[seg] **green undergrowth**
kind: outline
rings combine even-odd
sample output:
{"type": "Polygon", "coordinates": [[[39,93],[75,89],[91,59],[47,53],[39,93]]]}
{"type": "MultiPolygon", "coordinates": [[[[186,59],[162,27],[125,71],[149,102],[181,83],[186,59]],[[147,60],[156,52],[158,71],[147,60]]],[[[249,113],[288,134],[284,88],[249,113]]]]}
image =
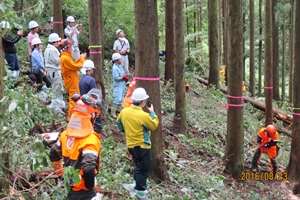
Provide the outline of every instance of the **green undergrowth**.
{"type": "MultiPolygon", "coordinates": [[[[171,183],[155,183],[151,174],[148,183],[148,194],[150,199],[158,200],[165,199],[173,200],[212,199],[270,199],[284,199],[279,198],[281,194],[275,191],[268,190],[268,196],[260,197],[260,192],[269,188],[263,182],[257,182],[254,187],[248,187],[246,182],[233,181],[229,176],[223,173],[224,168],[223,163],[226,145],[227,121],[226,97],[221,91],[207,88],[201,85],[192,77],[186,77],[192,90],[186,94],[186,106],[188,125],[188,130],[186,134],[172,132],[175,105],[173,91],[169,84],[165,85],[161,82],[161,98],[162,117],[161,122],[165,143],[169,144],[164,151],[164,157],[171,183]]],[[[54,122],[66,123],[64,116],[55,113],[40,102],[40,97],[34,93],[34,89],[25,84],[13,89],[6,88],[5,95],[9,98],[1,103],[2,114],[1,119],[2,127],[1,138],[3,145],[0,149],[0,153],[8,152],[11,158],[10,169],[15,172],[21,167],[35,172],[44,169],[50,169],[51,165],[48,156],[49,150],[43,146],[41,136],[29,136],[28,133],[37,121],[44,125],[54,122]]],[[[130,199],[129,193],[121,185],[125,183],[132,183],[133,167],[126,157],[126,145],[115,138],[112,130],[116,130],[116,125],[112,119],[107,119],[104,128],[110,137],[102,140],[102,162],[101,169],[97,177],[99,188],[106,194],[103,199],[110,199],[113,194],[116,199],[130,199]]],[[[244,130],[245,170],[249,168],[252,155],[247,157],[246,152],[256,146],[256,133],[264,124],[264,114],[246,102],[244,109],[244,130]]],[[[39,188],[33,191],[21,190],[22,195],[28,199],[61,199],[65,194],[65,190],[58,185],[54,180],[49,179],[41,183],[39,188]]],[[[281,148],[278,158],[279,163],[284,166],[288,164],[290,148],[290,138],[280,134],[280,144],[281,148]]],[[[107,62],[104,67],[104,73],[109,75],[105,78],[106,97],[107,102],[111,104],[112,94],[111,63],[107,62]]],[[[282,110],[289,112],[289,105],[282,104],[282,110]]],[[[265,155],[261,162],[267,164],[268,160],[265,155]]],[[[125,137],[121,132],[119,137],[125,137]]],[[[3,164],[1,159],[0,164],[3,164]]]]}

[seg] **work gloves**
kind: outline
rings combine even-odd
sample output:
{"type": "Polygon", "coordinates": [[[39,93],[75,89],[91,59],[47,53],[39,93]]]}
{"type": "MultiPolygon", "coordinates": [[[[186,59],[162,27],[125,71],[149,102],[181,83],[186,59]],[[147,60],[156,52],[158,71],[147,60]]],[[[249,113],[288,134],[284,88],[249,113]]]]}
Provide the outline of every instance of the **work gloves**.
{"type": "Polygon", "coordinates": [[[266,148],[270,148],[271,146],[271,144],[269,143],[267,143],[263,146],[266,148]]]}
{"type": "Polygon", "coordinates": [[[63,176],[64,172],[63,167],[61,160],[57,160],[59,161],[54,161],[53,160],[52,165],[56,173],[56,175],[60,177],[63,176]]]}
{"type": "Polygon", "coordinates": [[[122,77],[124,81],[128,81],[128,75],[127,74],[122,77]]]}

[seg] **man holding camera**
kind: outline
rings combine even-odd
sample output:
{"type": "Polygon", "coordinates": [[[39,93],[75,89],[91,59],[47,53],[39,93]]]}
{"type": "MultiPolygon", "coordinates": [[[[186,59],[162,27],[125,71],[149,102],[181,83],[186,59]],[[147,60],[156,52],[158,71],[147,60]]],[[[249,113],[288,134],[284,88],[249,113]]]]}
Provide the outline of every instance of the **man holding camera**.
{"type": "Polygon", "coordinates": [[[119,28],[116,32],[116,34],[118,38],[119,39],[115,40],[113,47],[113,52],[115,53],[119,53],[122,57],[122,67],[125,73],[128,75],[130,74],[129,71],[129,62],[128,55],[127,55],[130,51],[130,46],[128,41],[124,36],[124,31],[120,29],[119,28]]]}
{"type": "Polygon", "coordinates": [[[75,62],[80,56],[80,52],[78,44],[78,39],[77,37],[82,34],[82,24],[76,24],[75,26],[75,20],[73,16],[68,16],[66,20],[68,24],[68,25],[64,30],[64,32],[65,36],[73,41],[72,50],[72,57],[75,62]],[[79,27],[80,31],[78,29],[79,27]]]}
{"type": "Polygon", "coordinates": [[[117,118],[117,126],[120,131],[125,133],[127,147],[130,154],[132,154],[132,157],[135,163],[134,174],[134,178],[135,184],[131,185],[133,186],[135,191],[135,196],[139,199],[147,200],[147,179],[149,175],[152,158],[151,147],[151,132],[157,129],[159,122],[157,115],[155,114],[153,106],[149,100],[147,103],[148,96],[144,88],[139,87],[134,90],[131,97],[133,101],[131,106],[123,109],[117,118]],[[149,111],[149,113],[142,111],[146,104],[149,111]]]}

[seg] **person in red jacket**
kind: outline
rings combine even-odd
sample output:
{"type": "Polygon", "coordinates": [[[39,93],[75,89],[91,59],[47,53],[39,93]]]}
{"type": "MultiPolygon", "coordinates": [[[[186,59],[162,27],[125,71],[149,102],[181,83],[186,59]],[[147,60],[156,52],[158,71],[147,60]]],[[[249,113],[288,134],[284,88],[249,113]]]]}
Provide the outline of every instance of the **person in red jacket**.
{"type": "Polygon", "coordinates": [[[71,185],[71,190],[67,196],[67,200],[89,200],[98,195],[97,192],[96,175],[100,169],[101,156],[100,152],[101,148],[100,135],[93,130],[93,123],[98,115],[100,114],[100,106],[102,106],[102,94],[100,89],[93,89],[93,94],[86,94],[82,96],[76,94],[72,97],[75,102],[74,108],[66,130],[62,132],[60,137],[56,143],[51,148],[49,156],[57,175],[61,177],[64,174],[62,162],[62,157],[64,161],[64,167],[70,166],[79,170],[78,173],[80,177],[79,183],[75,183],[70,180],[71,185]]]}
{"type": "Polygon", "coordinates": [[[258,171],[258,163],[261,156],[263,152],[266,152],[270,159],[271,163],[271,171],[273,172],[277,172],[278,170],[278,164],[276,160],[276,159],[278,152],[278,146],[277,146],[279,134],[276,130],[275,126],[271,125],[267,125],[266,127],[259,130],[257,136],[258,149],[255,151],[254,156],[252,162],[252,171],[254,172],[258,171]]]}
{"type": "Polygon", "coordinates": [[[64,84],[66,89],[69,96],[69,101],[68,116],[67,121],[69,121],[71,116],[74,105],[74,101],[72,100],[72,96],[77,93],[78,95],[80,92],[79,85],[79,81],[80,79],[78,75],[77,71],[81,69],[83,64],[86,59],[86,53],[81,54],[79,58],[75,61],[73,60],[71,52],[72,52],[72,46],[73,42],[69,39],[63,39],[60,43],[60,47],[62,50],[60,61],[62,74],[64,80],[64,84]]]}

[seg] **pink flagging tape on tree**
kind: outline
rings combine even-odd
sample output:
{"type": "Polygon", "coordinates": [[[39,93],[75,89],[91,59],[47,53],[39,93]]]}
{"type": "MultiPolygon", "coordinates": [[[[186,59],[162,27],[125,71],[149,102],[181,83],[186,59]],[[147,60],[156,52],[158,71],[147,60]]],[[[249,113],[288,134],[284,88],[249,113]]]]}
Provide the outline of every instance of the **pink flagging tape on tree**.
{"type": "Polygon", "coordinates": [[[244,96],[235,96],[227,95],[228,98],[239,99],[244,99],[244,96]]]}
{"type": "Polygon", "coordinates": [[[90,51],[89,54],[102,54],[102,51],[90,51]]]}
{"type": "Polygon", "coordinates": [[[158,81],[161,79],[159,78],[153,78],[139,77],[134,77],[133,80],[138,80],[151,81],[158,81]]]}
{"type": "MultiPolygon", "coordinates": [[[[230,107],[242,107],[245,105],[243,104],[226,104],[226,109],[228,109],[230,107]]],[[[242,99],[243,101],[244,97],[245,96],[235,96],[227,95],[228,98],[237,99],[242,99]]]]}
{"type": "Polygon", "coordinates": [[[228,109],[230,107],[242,107],[245,105],[243,104],[226,104],[226,109],[228,109]]]}
{"type": "Polygon", "coordinates": [[[292,114],[296,116],[300,116],[300,113],[298,113],[292,112],[292,114]]]}
{"type": "Polygon", "coordinates": [[[64,23],[59,21],[57,22],[52,22],[52,24],[62,24],[64,23]]]}
{"type": "Polygon", "coordinates": [[[273,89],[273,86],[266,86],[263,88],[268,89],[273,89]]]}

